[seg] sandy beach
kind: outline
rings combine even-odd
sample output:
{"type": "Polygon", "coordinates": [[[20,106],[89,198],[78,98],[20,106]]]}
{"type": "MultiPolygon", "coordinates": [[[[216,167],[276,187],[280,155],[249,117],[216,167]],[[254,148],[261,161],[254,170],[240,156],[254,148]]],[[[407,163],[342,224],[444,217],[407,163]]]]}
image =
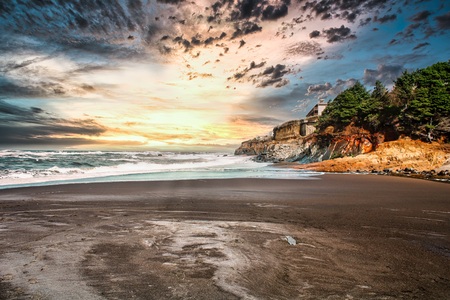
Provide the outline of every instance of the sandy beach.
{"type": "Polygon", "coordinates": [[[405,178],[365,175],[327,175],[301,180],[243,179],[79,184],[0,190],[0,299],[448,299],[450,283],[450,184],[405,178]]]}

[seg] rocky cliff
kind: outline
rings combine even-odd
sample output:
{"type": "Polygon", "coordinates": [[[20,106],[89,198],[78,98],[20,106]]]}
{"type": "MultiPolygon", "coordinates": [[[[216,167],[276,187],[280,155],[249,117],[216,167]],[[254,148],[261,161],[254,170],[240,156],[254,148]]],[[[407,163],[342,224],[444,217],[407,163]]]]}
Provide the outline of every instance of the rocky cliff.
{"type": "Polygon", "coordinates": [[[291,167],[298,169],[331,172],[380,172],[388,174],[392,173],[411,174],[433,170],[437,170],[435,175],[444,175],[448,176],[450,168],[450,145],[435,143],[427,143],[416,140],[412,140],[409,138],[399,139],[399,140],[382,143],[375,150],[363,155],[353,157],[349,156],[307,164],[297,164],[291,167]]]}
{"type": "Polygon", "coordinates": [[[253,139],[243,142],[235,152],[236,155],[254,155],[256,161],[277,162],[298,162],[297,168],[320,171],[338,172],[357,171],[376,171],[406,169],[412,169],[419,171],[437,169],[450,161],[450,146],[445,144],[423,142],[406,138],[390,141],[385,141],[385,134],[379,133],[374,134],[352,125],[347,126],[343,131],[335,132],[334,128],[330,127],[319,133],[313,133],[303,137],[297,131],[301,129],[297,121],[291,121],[274,128],[272,135],[253,139]]]}
{"type": "Polygon", "coordinates": [[[378,144],[384,141],[383,135],[373,135],[366,131],[349,126],[345,131],[337,134],[333,133],[334,128],[328,128],[322,134],[313,133],[306,136],[301,135],[302,120],[295,120],[284,123],[274,128],[270,136],[259,137],[243,142],[239,148],[235,150],[235,155],[255,155],[258,161],[280,162],[285,161],[289,162],[298,161],[302,163],[306,163],[315,162],[340,157],[357,155],[370,152],[375,149],[378,144]]]}

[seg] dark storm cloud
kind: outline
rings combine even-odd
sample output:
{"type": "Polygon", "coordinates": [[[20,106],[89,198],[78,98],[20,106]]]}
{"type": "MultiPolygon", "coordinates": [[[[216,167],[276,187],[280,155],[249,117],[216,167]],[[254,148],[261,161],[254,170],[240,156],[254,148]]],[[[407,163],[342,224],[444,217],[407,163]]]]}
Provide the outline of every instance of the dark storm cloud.
{"type": "Polygon", "coordinates": [[[381,23],[381,24],[393,21],[397,19],[397,15],[393,14],[389,15],[386,15],[382,17],[374,17],[373,21],[376,22],[381,23]]]}
{"type": "Polygon", "coordinates": [[[288,4],[284,3],[282,4],[278,7],[271,5],[266,6],[262,12],[262,19],[265,20],[276,20],[287,15],[288,11],[288,6],[290,3],[290,1],[286,1],[284,2],[289,2],[288,4]]]}
{"type": "MultiPolygon", "coordinates": [[[[63,139],[55,138],[52,136],[57,135],[68,137],[75,135],[94,136],[98,136],[106,131],[106,128],[95,121],[91,119],[72,119],[72,120],[55,117],[38,107],[33,107],[25,108],[0,100],[0,137],[1,135],[0,144],[64,144],[68,142],[63,139]]],[[[79,144],[80,138],[76,143],[74,138],[70,140],[75,144],[79,144]]]]}
{"type": "Polygon", "coordinates": [[[59,52],[70,54],[74,56],[78,55],[78,53],[83,53],[87,55],[96,55],[106,57],[124,59],[136,57],[141,57],[142,53],[125,45],[113,44],[103,40],[99,40],[95,38],[85,38],[79,39],[75,37],[75,38],[68,40],[61,40],[57,42],[61,47],[59,52]]]}
{"type": "Polygon", "coordinates": [[[287,69],[285,65],[278,64],[275,66],[271,66],[266,68],[261,72],[257,74],[249,75],[247,74],[252,70],[257,69],[262,67],[266,64],[263,62],[256,64],[253,60],[248,67],[243,70],[236,73],[231,77],[228,78],[228,80],[241,81],[239,80],[245,79],[242,81],[250,81],[258,87],[265,87],[269,86],[280,87],[285,85],[290,82],[286,79],[282,77],[287,74],[292,70],[287,69]]]}
{"type": "Polygon", "coordinates": [[[235,79],[233,80],[238,80],[242,78],[247,75],[248,72],[254,69],[256,69],[260,68],[264,66],[266,62],[263,61],[259,63],[258,64],[253,61],[252,61],[249,66],[245,68],[245,69],[234,74],[233,77],[228,78],[228,80],[235,79]]]}
{"type": "Polygon", "coordinates": [[[196,37],[192,37],[191,40],[191,44],[197,46],[201,44],[202,43],[198,36],[194,36],[196,37]]]}
{"type": "Polygon", "coordinates": [[[59,1],[55,3],[51,1],[18,1],[13,5],[2,4],[8,6],[9,13],[15,17],[0,14],[0,30],[3,34],[3,40],[9,40],[14,36],[24,36],[38,41],[38,43],[28,40],[21,48],[22,52],[27,49],[38,50],[45,46],[47,50],[51,48],[63,53],[69,51],[82,52],[104,56],[112,56],[122,58],[128,58],[140,55],[142,50],[133,46],[137,37],[140,37],[139,42],[151,43],[156,37],[160,38],[160,27],[154,22],[152,18],[148,18],[148,3],[144,4],[138,0],[130,0],[126,2],[127,6],[122,6],[121,2],[113,0],[107,3],[103,1],[59,1]],[[130,30],[135,32],[130,36],[130,30]],[[40,5],[45,2],[45,6],[40,5]]]}
{"type": "Polygon", "coordinates": [[[270,75],[272,78],[277,79],[275,78],[280,78],[289,71],[286,70],[286,66],[284,65],[277,64],[275,67],[273,66],[267,68],[263,71],[262,75],[270,75]]]}
{"type": "Polygon", "coordinates": [[[431,14],[431,12],[427,10],[425,10],[416,14],[410,18],[411,21],[416,22],[421,22],[427,20],[428,18],[431,14]]]}
{"type": "Polygon", "coordinates": [[[259,78],[254,80],[254,83],[258,84],[257,85],[257,87],[262,87],[273,86],[278,88],[283,86],[289,83],[289,81],[288,80],[283,78],[283,76],[289,72],[290,70],[286,69],[285,65],[278,64],[275,66],[271,66],[267,68],[261,73],[256,77],[259,78]]]}
{"type": "MultiPolygon", "coordinates": [[[[354,22],[359,14],[358,10],[353,12],[345,11],[340,15],[341,18],[346,20],[352,23],[354,23],[354,22]]],[[[331,19],[331,17],[328,17],[328,19],[331,19]]]]}
{"type": "Polygon", "coordinates": [[[402,73],[404,71],[404,67],[401,65],[389,65],[381,64],[377,66],[377,70],[369,69],[364,69],[364,75],[363,79],[365,84],[374,85],[377,80],[382,82],[383,84],[388,85],[392,84],[402,73]]]}
{"type": "MultiPolygon", "coordinates": [[[[232,11],[230,15],[231,20],[237,20],[248,19],[252,17],[265,19],[266,20],[274,20],[278,19],[287,15],[288,11],[288,7],[292,2],[289,0],[282,0],[276,3],[277,4],[271,3],[270,4],[266,1],[262,0],[242,0],[236,2],[232,11]]],[[[216,12],[219,5],[215,4],[216,12]]],[[[226,0],[221,2],[227,2],[226,0]]]]}
{"type": "Polygon", "coordinates": [[[310,39],[311,38],[314,38],[319,37],[321,33],[319,32],[321,31],[315,30],[313,31],[309,34],[310,39]]]}
{"type": "Polygon", "coordinates": [[[351,32],[350,28],[346,27],[343,25],[340,27],[338,27],[326,29],[323,30],[323,34],[326,36],[327,40],[328,43],[341,42],[350,39],[356,39],[356,35],[351,33],[351,32]]]}
{"type": "Polygon", "coordinates": [[[388,44],[390,45],[394,45],[399,43],[400,42],[396,39],[392,39],[388,44]]]}
{"type": "Polygon", "coordinates": [[[332,19],[332,15],[331,13],[328,13],[324,14],[321,18],[321,20],[328,20],[332,19]]]}
{"type": "Polygon", "coordinates": [[[264,66],[266,62],[264,62],[264,61],[257,64],[253,61],[250,63],[250,67],[249,65],[248,70],[250,70],[263,67],[264,66]]]}
{"type": "Polygon", "coordinates": [[[247,21],[240,24],[239,23],[235,23],[235,30],[232,35],[232,39],[245,35],[261,31],[262,29],[262,27],[255,23],[253,22],[247,21]]]}
{"type": "Polygon", "coordinates": [[[413,24],[409,25],[403,33],[403,36],[407,38],[409,37],[413,37],[415,34],[416,30],[420,28],[421,24],[417,23],[415,24],[413,24]]]}
{"type": "Polygon", "coordinates": [[[303,11],[311,11],[315,16],[325,20],[336,18],[342,19],[352,23],[361,15],[370,11],[380,8],[384,8],[389,1],[390,0],[358,0],[344,1],[326,0],[321,1],[308,1],[301,7],[303,11]]]}
{"type": "Polygon", "coordinates": [[[37,97],[61,95],[65,93],[64,88],[57,82],[46,81],[30,82],[23,80],[19,82],[7,78],[0,75],[0,90],[1,96],[14,97],[37,97]]]}
{"type": "Polygon", "coordinates": [[[423,43],[421,43],[417,45],[412,49],[415,50],[431,45],[427,42],[423,43]]]}
{"type": "Polygon", "coordinates": [[[372,20],[372,19],[373,18],[369,17],[365,19],[361,19],[360,22],[359,26],[362,26],[360,27],[368,25],[372,20]]]}
{"type": "Polygon", "coordinates": [[[9,146],[37,146],[41,145],[50,146],[74,146],[85,145],[98,144],[99,142],[90,139],[69,137],[59,137],[57,138],[50,135],[45,135],[50,132],[44,128],[37,128],[27,129],[20,126],[6,125],[2,125],[0,122],[0,134],[2,137],[0,140],[0,145],[9,146]]]}
{"type": "Polygon", "coordinates": [[[438,28],[441,30],[446,30],[450,29],[450,12],[447,12],[446,14],[438,16],[434,19],[436,20],[438,24],[438,28]]]}

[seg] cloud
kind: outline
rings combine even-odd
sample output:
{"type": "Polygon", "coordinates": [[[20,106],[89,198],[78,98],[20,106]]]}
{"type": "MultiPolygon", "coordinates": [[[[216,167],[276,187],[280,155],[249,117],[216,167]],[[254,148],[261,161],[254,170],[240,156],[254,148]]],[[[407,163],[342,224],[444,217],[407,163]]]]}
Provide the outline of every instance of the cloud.
{"type": "Polygon", "coordinates": [[[262,27],[255,23],[254,22],[246,21],[247,22],[240,23],[236,23],[235,26],[235,30],[232,35],[232,39],[245,35],[261,31],[262,29],[262,27]]]}
{"type": "MultiPolygon", "coordinates": [[[[240,1],[236,1],[231,13],[230,14],[231,20],[237,20],[248,19],[252,17],[258,18],[262,18],[264,20],[276,20],[287,15],[288,13],[288,7],[292,2],[289,0],[284,0],[278,1],[274,3],[269,4],[268,1],[260,0],[242,0],[240,1]]],[[[222,5],[216,4],[213,9],[215,8],[214,12],[217,12],[218,8],[229,1],[226,0],[222,0],[222,5]]]]}
{"type": "Polygon", "coordinates": [[[198,78],[210,78],[214,76],[210,73],[204,73],[192,72],[188,72],[187,75],[189,80],[192,80],[198,78]]]}
{"type": "Polygon", "coordinates": [[[323,32],[327,38],[327,42],[331,43],[338,42],[342,42],[349,39],[356,39],[356,35],[351,33],[351,32],[350,28],[346,27],[343,24],[341,27],[331,28],[323,30],[323,32]]]}
{"type": "Polygon", "coordinates": [[[282,78],[283,76],[289,72],[289,70],[287,70],[285,65],[277,64],[276,66],[272,66],[267,68],[261,73],[257,76],[259,80],[255,80],[255,83],[257,83],[257,87],[266,87],[268,86],[281,87],[289,83],[290,82],[286,79],[282,78]]]}
{"type": "Polygon", "coordinates": [[[393,21],[397,19],[397,15],[393,14],[389,15],[386,15],[382,17],[374,17],[373,21],[376,22],[383,24],[388,22],[393,21]]]}
{"type": "Polygon", "coordinates": [[[88,141],[82,136],[98,136],[106,131],[106,127],[99,124],[94,120],[90,119],[69,119],[57,118],[38,107],[32,107],[26,108],[11,104],[3,100],[0,100],[0,134],[2,137],[0,144],[12,144],[16,145],[21,144],[56,144],[60,145],[67,144],[94,143],[92,141],[88,141]]]}
{"type": "Polygon", "coordinates": [[[319,37],[321,33],[319,32],[321,31],[315,30],[313,31],[309,34],[310,39],[311,38],[314,38],[319,37]]]}
{"type": "Polygon", "coordinates": [[[412,49],[415,50],[431,45],[429,44],[431,43],[426,42],[422,43],[421,43],[417,45],[412,49]]]}
{"type": "Polygon", "coordinates": [[[360,22],[359,26],[361,27],[369,24],[372,20],[372,18],[370,17],[365,18],[367,19],[361,19],[360,22]]]}
{"type": "Polygon", "coordinates": [[[414,22],[419,22],[426,21],[431,14],[431,12],[427,10],[425,10],[416,14],[409,19],[414,22]]]}
{"type": "Polygon", "coordinates": [[[56,1],[19,1],[10,7],[2,2],[14,17],[8,18],[0,14],[0,30],[3,34],[1,39],[11,42],[11,38],[20,37],[29,37],[17,39],[22,43],[21,52],[28,49],[49,51],[51,49],[59,53],[76,52],[83,52],[98,55],[102,57],[108,56],[123,58],[139,57],[148,50],[141,45],[154,42],[155,38],[160,38],[160,33],[163,29],[151,16],[156,13],[147,5],[138,0],[126,1],[127,6],[122,6],[119,1],[113,1],[106,5],[101,1],[56,1]],[[44,10],[42,3],[46,3],[44,10]],[[136,47],[139,43],[142,47],[136,47]],[[131,36],[130,31],[134,31],[131,36]]]}
{"type": "Polygon", "coordinates": [[[20,81],[16,80],[12,80],[6,77],[0,75],[0,95],[5,97],[45,97],[43,96],[51,97],[56,95],[60,96],[65,93],[65,90],[61,84],[55,81],[47,81],[47,80],[38,78],[38,80],[33,81],[29,81],[28,78],[25,78],[20,81]]]}
{"type": "Polygon", "coordinates": [[[228,80],[235,79],[233,80],[238,80],[246,76],[249,71],[263,67],[263,66],[267,63],[263,61],[259,63],[258,64],[253,61],[252,61],[249,66],[245,68],[245,69],[234,74],[233,77],[228,78],[228,80]]]}
{"type": "Polygon", "coordinates": [[[261,72],[257,73],[251,72],[254,74],[250,75],[249,74],[252,70],[261,68],[267,63],[263,61],[257,64],[253,60],[249,66],[242,70],[237,72],[231,77],[228,78],[228,80],[252,82],[257,87],[262,88],[266,87],[271,86],[278,88],[284,86],[290,81],[282,77],[292,71],[284,65],[278,64],[274,66],[270,66],[266,68],[261,72]]]}
{"type": "Polygon", "coordinates": [[[321,99],[329,97],[333,98],[343,91],[353,86],[358,80],[352,78],[347,80],[337,79],[334,85],[328,82],[319,84],[315,84],[307,86],[307,91],[306,95],[311,96],[315,96],[316,99],[321,99]]]}
{"type": "Polygon", "coordinates": [[[285,52],[288,56],[299,56],[297,55],[306,56],[313,56],[323,54],[323,51],[319,44],[316,42],[303,41],[305,42],[299,42],[292,45],[287,48],[285,52]]]}
{"type": "Polygon", "coordinates": [[[0,73],[7,73],[10,71],[20,69],[36,63],[38,63],[49,59],[51,57],[49,56],[45,56],[43,57],[37,57],[29,59],[19,62],[10,62],[4,65],[5,66],[0,66],[0,73]]]}
{"type": "MultiPolygon", "coordinates": [[[[281,5],[277,7],[273,5],[270,5],[266,6],[262,12],[262,19],[265,20],[276,20],[287,15],[288,13],[288,6],[286,3],[282,3],[281,5]]],[[[290,1],[286,1],[284,2],[289,2],[290,4],[290,1]]]]}
{"type": "Polygon", "coordinates": [[[319,97],[325,96],[333,87],[331,84],[332,83],[326,82],[328,83],[322,84],[310,85],[308,88],[308,95],[315,94],[319,95],[319,97]]]}
{"type": "Polygon", "coordinates": [[[307,1],[301,8],[304,12],[310,11],[323,20],[328,20],[333,18],[337,18],[345,20],[352,23],[361,15],[368,12],[378,8],[379,9],[384,8],[389,1],[387,0],[369,0],[347,1],[341,1],[325,0],[323,1],[307,1]]]}
{"type": "Polygon", "coordinates": [[[250,65],[248,69],[250,70],[263,67],[264,66],[266,62],[264,62],[264,61],[257,64],[253,61],[250,64],[250,65]]]}
{"type": "Polygon", "coordinates": [[[450,29],[450,12],[447,12],[446,14],[435,17],[435,21],[436,20],[438,24],[438,28],[442,30],[446,30],[450,29]]]}
{"type": "Polygon", "coordinates": [[[384,85],[390,85],[401,75],[405,68],[401,65],[391,65],[379,64],[376,70],[370,69],[364,69],[364,75],[363,79],[365,84],[374,85],[377,80],[381,81],[384,85]]]}

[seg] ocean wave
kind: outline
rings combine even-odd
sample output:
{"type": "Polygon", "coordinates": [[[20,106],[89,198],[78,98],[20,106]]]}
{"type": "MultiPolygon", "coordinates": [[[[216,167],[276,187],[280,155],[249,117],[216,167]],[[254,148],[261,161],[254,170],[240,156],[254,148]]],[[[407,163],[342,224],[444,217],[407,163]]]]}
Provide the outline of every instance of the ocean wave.
{"type": "MultiPolygon", "coordinates": [[[[116,176],[143,174],[155,174],[159,173],[192,171],[199,172],[226,172],[231,169],[244,168],[246,164],[252,164],[252,168],[264,166],[261,164],[256,164],[246,157],[227,156],[219,154],[186,154],[147,152],[94,152],[90,154],[85,154],[81,159],[72,152],[68,152],[73,156],[67,156],[63,159],[53,160],[45,167],[42,162],[34,161],[30,161],[28,157],[32,152],[23,151],[15,154],[22,155],[21,159],[13,158],[16,165],[4,170],[0,170],[0,186],[15,184],[22,184],[53,181],[111,177],[116,176]],[[142,158],[129,158],[134,156],[142,158]],[[20,165],[26,167],[18,167],[20,165]]],[[[40,152],[39,156],[50,155],[54,158],[62,153],[60,152],[40,152]]],[[[5,161],[5,157],[1,157],[0,162],[5,161]]],[[[9,154],[14,154],[12,150],[9,154]]]]}

